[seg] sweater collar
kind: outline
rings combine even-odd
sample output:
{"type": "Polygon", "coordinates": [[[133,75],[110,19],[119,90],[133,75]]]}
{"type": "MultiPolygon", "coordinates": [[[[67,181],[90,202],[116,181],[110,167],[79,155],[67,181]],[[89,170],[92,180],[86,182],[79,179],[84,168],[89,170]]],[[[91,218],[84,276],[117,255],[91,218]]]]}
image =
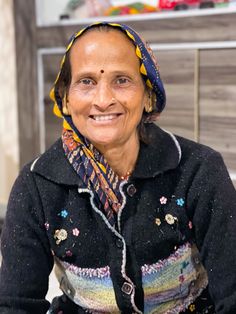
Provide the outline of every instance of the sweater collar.
{"type": "Polygon", "coordinates": [[[147,124],[147,133],[149,137],[149,141],[148,144],[141,143],[140,150],[137,162],[133,174],[133,178],[147,178],[154,177],[168,170],[175,169],[178,165],[181,159],[181,149],[179,143],[177,139],[173,134],[162,129],[153,124],[147,124]]]}
{"type": "Polygon", "coordinates": [[[47,151],[35,160],[33,162],[30,167],[31,171],[40,175],[44,177],[50,181],[60,184],[71,185],[76,185],[83,188],[83,184],[81,180],[66,158],[61,139],[58,139],[47,151]]]}
{"type": "MultiPolygon", "coordinates": [[[[147,125],[149,140],[148,144],[141,143],[138,159],[132,177],[135,178],[147,178],[154,177],[159,174],[177,167],[181,158],[181,148],[175,136],[168,132],[167,132],[153,124],[147,125]]],[[[31,166],[31,171],[59,184],[72,185],[76,185],[83,188],[83,183],[69,163],[64,152],[61,139],[59,139],[51,148],[33,162],[31,166]]]]}

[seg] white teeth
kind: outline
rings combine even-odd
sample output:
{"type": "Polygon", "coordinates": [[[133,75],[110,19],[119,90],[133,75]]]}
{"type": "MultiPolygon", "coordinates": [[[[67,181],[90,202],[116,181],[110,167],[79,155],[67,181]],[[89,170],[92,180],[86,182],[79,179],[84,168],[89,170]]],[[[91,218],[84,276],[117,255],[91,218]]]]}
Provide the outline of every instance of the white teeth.
{"type": "Polygon", "coordinates": [[[117,116],[115,115],[109,115],[95,116],[96,115],[93,116],[94,120],[98,121],[102,121],[111,120],[115,118],[117,116]]]}

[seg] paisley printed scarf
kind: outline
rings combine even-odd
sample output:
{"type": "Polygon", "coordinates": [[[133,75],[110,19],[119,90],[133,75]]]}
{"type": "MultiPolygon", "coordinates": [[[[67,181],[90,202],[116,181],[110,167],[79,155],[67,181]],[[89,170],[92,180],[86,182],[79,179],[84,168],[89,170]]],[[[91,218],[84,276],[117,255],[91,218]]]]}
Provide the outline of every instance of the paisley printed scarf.
{"type": "Polygon", "coordinates": [[[74,136],[72,130],[63,129],[62,138],[63,146],[66,156],[73,167],[88,189],[92,190],[97,207],[104,212],[111,226],[115,224],[115,217],[114,213],[117,213],[122,203],[122,196],[120,192],[119,187],[121,181],[109,165],[101,153],[91,144],[87,140],[83,142],[80,138],[74,136]]]}

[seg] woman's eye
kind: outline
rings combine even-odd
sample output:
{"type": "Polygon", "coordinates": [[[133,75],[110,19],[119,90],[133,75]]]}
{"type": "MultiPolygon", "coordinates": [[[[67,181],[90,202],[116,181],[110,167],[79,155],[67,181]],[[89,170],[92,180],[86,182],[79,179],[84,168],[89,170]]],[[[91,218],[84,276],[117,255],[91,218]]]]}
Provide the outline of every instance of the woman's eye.
{"type": "Polygon", "coordinates": [[[130,81],[126,78],[121,77],[123,78],[118,78],[117,81],[118,84],[125,84],[129,82],[130,81]]]}
{"type": "Polygon", "coordinates": [[[80,82],[81,84],[86,85],[93,85],[94,82],[90,79],[81,79],[80,82]]]}

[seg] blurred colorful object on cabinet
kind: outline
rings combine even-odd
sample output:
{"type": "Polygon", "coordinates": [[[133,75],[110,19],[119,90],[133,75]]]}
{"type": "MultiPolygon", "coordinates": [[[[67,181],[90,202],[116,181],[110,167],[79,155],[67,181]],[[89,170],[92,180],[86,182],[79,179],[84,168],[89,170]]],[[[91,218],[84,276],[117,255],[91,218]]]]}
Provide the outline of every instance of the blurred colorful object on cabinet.
{"type": "Polygon", "coordinates": [[[64,14],[64,15],[68,15],[68,18],[82,18],[98,16],[102,16],[104,15],[104,11],[109,8],[112,4],[110,0],[69,0],[67,4],[64,14]]]}
{"type": "Polygon", "coordinates": [[[159,3],[159,9],[162,10],[175,10],[175,11],[192,9],[194,8],[196,9],[213,8],[221,6],[227,6],[229,1],[230,0],[160,0],[159,3]]]}
{"type": "Polygon", "coordinates": [[[116,6],[112,6],[106,10],[105,9],[104,15],[107,16],[125,15],[132,14],[139,14],[157,12],[158,10],[158,8],[141,2],[136,2],[128,5],[116,6]]]}
{"type": "Polygon", "coordinates": [[[69,0],[66,7],[65,11],[62,16],[65,18],[74,18],[78,19],[83,18],[101,16],[109,16],[130,15],[147,13],[151,13],[163,11],[198,9],[221,7],[229,6],[229,2],[235,2],[236,0],[146,0],[142,1],[122,0],[69,0]]]}

